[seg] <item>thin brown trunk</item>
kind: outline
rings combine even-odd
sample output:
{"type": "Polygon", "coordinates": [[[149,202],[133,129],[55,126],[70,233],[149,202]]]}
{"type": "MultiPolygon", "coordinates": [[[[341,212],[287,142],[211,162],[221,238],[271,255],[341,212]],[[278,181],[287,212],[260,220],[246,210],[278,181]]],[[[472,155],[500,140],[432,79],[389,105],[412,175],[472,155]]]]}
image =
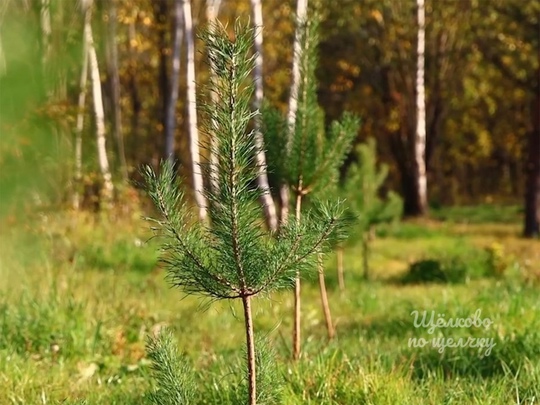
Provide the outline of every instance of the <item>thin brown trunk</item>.
{"type": "MultiPolygon", "coordinates": [[[[132,109],[131,120],[131,137],[130,145],[138,145],[139,141],[139,133],[140,115],[142,107],[142,103],[139,94],[137,81],[136,54],[134,50],[137,34],[136,29],[137,12],[135,8],[132,13],[128,30],[128,43],[129,55],[131,62],[129,68],[129,91],[132,109]]],[[[134,160],[137,160],[138,154],[134,153],[134,160]]]]}
{"type": "Polygon", "coordinates": [[[342,246],[338,246],[336,250],[337,262],[338,281],[340,290],[343,291],[345,290],[344,274],[343,261],[343,248],[342,246]]]}
{"type": "Polygon", "coordinates": [[[256,405],[256,367],[255,344],[253,323],[251,305],[251,296],[244,296],[242,299],[244,311],[244,315],[246,336],[247,357],[248,371],[248,379],[249,405],[256,405]]]}
{"type": "Polygon", "coordinates": [[[369,240],[370,236],[369,233],[370,233],[369,229],[363,234],[362,239],[362,251],[363,271],[363,275],[365,280],[369,280],[370,276],[369,265],[369,240]]]}
{"type": "Polygon", "coordinates": [[[290,198],[289,191],[289,186],[286,184],[282,184],[280,187],[280,197],[281,201],[280,218],[280,223],[285,225],[288,221],[289,211],[290,198]]]}
{"type": "MultiPolygon", "coordinates": [[[[531,104],[531,110],[532,126],[528,141],[528,153],[525,171],[526,176],[525,193],[525,203],[524,234],[525,237],[538,237],[540,234],[540,86],[539,84],[535,98],[531,104]]],[[[540,68],[537,73],[539,77],[536,79],[540,82],[540,68]]]]}
{"type": "Polygon", "coordinates": [[[323,311],[325,318],[328,336],[329,340],[332,340],[335,336],[335,329],[332,320],[331,312],[328,299],[324,275],[323,256],[320,252],[318,255],[318,273],[319,283],[321,298],[321,302],[323,311]]]}
{"type": "Polygon", "coordinates": [[[120,85],[120,81],[118,67],[118,52],[116,38],[117,17],[115,0],[109,0],[109,5],[108,28],[109,28],[107,46],[108,72],[110,81],[114,124],[113,128],[114,132],[114,137],[116,142],[120,166],[120,170],[123,180],[127,183],[128,175],[122,124],[120,85]]]}
{"type": "Polygon", "coordinates": [[[181,50],[181,46],[183,38],[183,29],[182,25],[183,21],[183,7],[182,0],[176,0],[175,5],[175,31],[173,43],[172,72],[171,70],[171,86],[166,107],[165,128],[165,157],[174,161],[175,141],[176,119],[176,105],[178,100],[180,79],[181,50]]]}
{"type": "MultiPolygon", "coordinates": [[[[166,125],[167,105],[169,99],[170,81],[168,71],[168,47],[167,34],[169,27],[168,23],[169,7],[168,8],[169,2],[164,0],[151,2],[153,3],[154,12],[157,24],[156,29],[158,37],[159,67],[158,65],[158,85],[160,102],[158,103],[159,109],[159,120],[163,128],[160,132],[164,137],[164,130],[166,125]]],[[[165,146],[159,153],[163,158],[167,159],[169,157],[165,153],[165,146]]],[[[167,141],[163,140],[163,145],[167,141]]]]}
{"type": "MultiPolygon", "coordinates": [[[[301,348],[301,284],[299,272],[297,271],[296,275],[295,284],[294,309],[294,318],[293,341],[293,356],[294,360],[298,360],[300,356],[301,348]]],[[[299,223],[301,219],[301,212],[302,196],[299,192],[296,199],[296,219],[299,223]]]]}

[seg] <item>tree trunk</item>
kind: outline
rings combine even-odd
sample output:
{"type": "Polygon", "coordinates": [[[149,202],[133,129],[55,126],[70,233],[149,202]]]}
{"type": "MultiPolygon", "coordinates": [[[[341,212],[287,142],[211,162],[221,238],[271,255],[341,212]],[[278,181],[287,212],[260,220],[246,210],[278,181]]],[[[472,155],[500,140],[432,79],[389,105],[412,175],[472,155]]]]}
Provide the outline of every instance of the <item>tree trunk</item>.
{"type": "MultiPolygon", "coordinates": [[[[218,147],[215,133],[210,133],[210,161],[211,165],[210,176],[210,186],[216,194],[219,186],[217,169],[218,162],[217,149],[218,147]]],[[[217,18],[222,0],[209,0],[207,4],[206,13],[209,29],[213,32],[215,23],[217,22],[217,18]]],[[[211,99],[214,104],[220,103],[216,92],[211,92],[211,99]]],[[[213,116],[211,122],[213,131],[217,128],[217,124],[213,116]]],[[[211,80],[213,80],[214,70],[210,69],[211,80]]]]}
{"type": "Polygon", "coordinates": [[[199,209],[199,217],[201,221],[205,221],[207,216],[207,208],[206,199],[204,195],[204,189],[202,173],[200,163],[199,140],[197,122],[196,87],[195,80],[195,55],[194,38],[190,0],[183,0],[183,8],[185,27],[187,51],[187,93],[188,115],[190,142],[190,149],[192,161],[193,181],[193,186],[195,195],[195,199],[199,209]]]}
{"type": "MultiPolygon", "coordinates": [[[[276,232],[278,228],[278,223],[275,204],[271,194],[267,173],[267,167],[263,135],[261,131],[261,117],[259,114],[255,120],[255,142],[257,150],[256,159],[258,170],[258,185],[262,191],[261,202],[262,203],[268,228],[273,232],[276,232]]],[[[253,14],[253,18],[256,29],[254,41],[256,54],[254,73],[255,77],[255,93],[254,110],[260,110],[263,100],[264,95],[263,70],[263,21],[261,0],[251,0],[253,14]]]]}
{"type": "Polygon", "coordinates": [[[120,166],[120,171],[123,179],[126,183],[128,179],[127,163],[126,160],[122,124],[120,85],[118,66],[118,50],[116,36],[117,17],[115,0],[109,0],[108,30],[107,47],[107,60],[108,74],[110,82],[112,103],[114,137],[116,142],[120,166]]]}
{"type": "MultiPolygon", "coordinates": [[[[88,67],[88,44],[87,37],[85,31],[82,41],[83,53],[81,73],[79,85],[80,89],[78,100],[78,108],[75,133],[75,174],[74,179],[73,202],[72,202],[74,210],[79,210],[80,206],[80,196],[82,184],[82,136],[84,125],[84,118],[87,89],[88,67]]],[[[90,12],[87,10],[85,17],[85,30],[86,32],[86,25],[90,23],[90,12]]]]}
{"type": "MultiPolygon", "coordinates": [[[[293,339],[293,359],[298,360],[300,356],[301,348],[301,282],[299,273],[297,270],[295,281],[294,309],[294,316],[293,339]]],[[[301,218],[301,213],[302,195],[298,192],[296,200],[296,221],[300,222],[301,218]]]]}
{"type": "MultiPolygon", "coordinates": [[[[298,106],[298,96],[300,84],[300,71],[301,55],[302,51],[301,47],[302,25],[306,22],[307,18],[308,0],[297,0],[296,21],[296,25],[295,38],[293,48],[293,56],[292,77],[291,88],[289,97],[288,116],[288,124],[289,130],[287,146],[288,153],[292,147],[292,139],[294,135],[296,118],[298,106]]],[[[285,223],[288,217],[289,205],[289,190],[287,185],[282,185],[280,190],[281,200],[281,211],[280,215],[282,223],[285,223]]]]}
{"type": "Polygon", "coordinates": [[[174,160],[175,150],[176,109],[176,106],[178,99],[180,79],[181,47],[183,39],[183,7],[182,0],[175,0],[175,31],[173,43],[172,74],[171,72],[171,87],[166,108],[165,127],[165,158],[174,160]]]}
{"type": "Polygon", "coordinates": [[[370,233],[370,229],[368,229],[362,236],[362,256],[363,270],[363,274],[364,280],[368,281],[370,277],[369,260],[369,247],[370,233]]]}
{"type": "Polygon", "coordinates": [[[414,214],[419,215],[423,215],[427,213],[428,204],[427,203],[427,187],[426,164],[425,160],[426,152],[426,120],[425,97],[425,9],[424,0],[417,0],[418,37],[417,46],[417,61],[416,84],[416,111],[417,113],[414,157],[415,155],[413,170],[415,178],[415,191],[418,195],[417,199],[418,205],[414,214]]]}
{"type": "Polygon", "coordinates": [[[343,261],[343,246],[338,246],[336,250],[337,261],[338,281],[340,290],[343,291],[345,290],[344,274],[343,261]]]}
{"type": "Polygon", "coordinates": [[[256,389],[256,367],[255,344],[253,323],[251,305],[251,296],[244,296],[242,299],[244,311],[244,316],[246,336],[247,355],[248,375],[248,385],[249,405],[255,405],[257,392],[256,389]]]}
{"type": "Polygon", "coordinates": [[[52,32],[51,25],[50,4],[50,0],[41,0],[40,15],[42,49],[42,67],[44,71],[49,60],[51,49],[51,42],[52,32]]]}
{"type": "Polygon", "coordinates": [[[318,255],[318,273],[319,283],[321,298],[321,302],[323,311],[325,318],[328,336],[329,340],[332,340],[335,336],[335,329],[332,321],[331,312],[328,299],[327,292],[325,284],[324,272],[323,261],[323,257],[320,252],[318,255]]]}
{"type": "MultiPolygon", "coordinates": [[[[133,9],[128,30],[128,35],[129,43],[128,41],[129,56],[132,62],[129,67],[129,91],[131,102],[132,111],[131,118],[131,128],[130,145],[138,145],[140,133],[140,115],[142,107],[142,103],[139,94],[137,80],[136,54],[133,49],[136,42],[136,24],[135,26],[137,12],[133,9]]],[[[139,160],[136,153],[133,160],[139,160]]]]}
{"type": "MultiPolygon", "coordinates": [[[[535,97],[531,105],[531,109],[532,127],[529,135],[528,146],[528,156],[525,170],[526,174],[525,195],[525,204],[524,237],[536,237],[540,236],[540,84],[537,89],[535,97]]],[[[537,73],[540,76],[540,68],[537,73]]],[[[540,77],[537,82],[540,83],[540,77]]]]}
{"type": "Polygon", "coordinates": [[[92,84],[92,91],[96,124],[96,133],[98,158],[103,184],[101,195],[101,200],[106,207],[111,206],[114,189],[106,149],[106,138],[105,121],[99,69],[96,51],[94,45],[90,16],[90,8],[85,12],[89,14],[85,20],[85,36],[88,46],[89,58],[89,62],[92,84]]]}
{"type": "MultiPolygon", "coordinates": [[[[158,83],[160,102],[158,103],[159,111],[159,119],[164,129],[166,124],[167,108],[169,97],[169,93],[171,89],[168,73],[167,40],[166,34],[168,30],[168,1],[163,0],[153,2],[154,11],[157,24],[159,55],[158,83]]],[[[165,154],[165,148],[161,149],[158,154],[165,154]]],[[[168,159],[167,155],[163,156],[163,158],[168,159]]],[[[165,131],[160,131],[161,136],[165,131]]]]}

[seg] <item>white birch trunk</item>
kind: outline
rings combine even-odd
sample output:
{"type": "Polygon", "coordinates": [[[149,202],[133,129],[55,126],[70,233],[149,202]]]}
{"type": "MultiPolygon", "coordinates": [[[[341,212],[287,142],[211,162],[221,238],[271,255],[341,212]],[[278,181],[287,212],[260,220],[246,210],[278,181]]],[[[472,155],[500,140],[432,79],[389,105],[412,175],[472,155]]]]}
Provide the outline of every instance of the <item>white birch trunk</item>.
{"type": "MultiPolygon", "coordinates": [[[[261,131],[261,118],[259,114],[255,121],[255,142],[257,149],[256,161],[258,168],[258,184],[263,193],[261,197],[262,202],[268,227],[272,232],[276,232],[278,228],[278,223],[275,205],[271,193],[267,173],[267,167],[263,135],[261,131]]],[[[256,28],[254,42],[256,54],[254,73],[255,77],[255,94],[254,109],[260,110],[263,100],[264,95],[263,70],[263,21],[261,0],[251,0],[254,24],[256,28]]]]}
{"type": "MultiPolygon", "coordinates": [[[[302,30],[307,18],[307,14],[308,0],[298,0],[297,4],[296,21],[296,30],[293,48],[293,58],[291,92],[289,98],[288,123],[288,139],[286,147],[288,155],[292,147],[292,142],[295,130],[296,118],[298,106],[298,97],[300,85],[300,67],[302,52],[301,46],[302,30]]],[[[295,280],[294,312],[293,335],[293,360],[299,360],[301,349],[301,282],[298,271],[295,280]]],[[[289,207],[289,186],[286,184],[282,184],[280,191],[282,203],[281,210],[281,222],[286,223],[288,217],[289,207]]],[[[302,194],[297,193],[296,200],[296,220],[300,222],[302,194]]]]}
{"type": "Polygon", "coordinates": [[[174,159],[175,143],[176,115],[176,105],[178,100],[181,62],[181,47],[183,39],[183,23],[184,19],[183,14],[183,7],[182,0],[175,0],[175,31],[173,43],[173,53],[171,79],[171,89],[166,111],[165,126],[165,155],[167,159],[174,159]]]}
{"type": "Polygon", "coordinates": [[[193,27],[190,0],[183,0],[183,8],[185,27],[187,51],[187,93],[188,115],[190,142],[190,149],[192,161],[193,179],[193,184],[195,195],[195,199],[199,209],[199,218],[205,222],[207,215],[207,205],[203,187],[203,179],[200,162],[199,140],[197,122],[196,95],[195,72],[195,56],[193,27]]]}
{"type": "MultiPolygon", "coordinates": [[[[300,84],[300,71],[301,55],[302,51],[301,46],[302,24],[306,23],[308,6],[308,0],[297,0],[296,23],[297,24],[293,49],[293,57],[292,76],[291,89],[289,97],[288,116],[288,126],[289,130],[287,146],[287,150],[289,153],[292,146],[292,138],[294,135],[296,118],[298,106],[298,95],[300,84]]],[[[288,216],[290,199],[288,185],[281,185],[280,193],[282,202],[281,211],[281,222],[286,223],[288,216]]]]}
{"type": "MultiPolygon", "coordinates": [[[[103,187],[101,195],[101,199],[106,206],[110,205],[112,201],[114,189],[106,150],[106,140],[105,119],[101,87],[99,68],[96,51],[94,45],[92,30],[89,17],[85,19],[85,26],[84,28],[86,41],[88,46],[88,53],[89,63],[92,85],[92,91],[96,124],[96,129],[97,149],[99,164],[103,182],[103,187]]],[[[90,14],[89,8],[86,13],[90,14]]]]}
{"type": "MultiPolygon", "coordinates": [[[[1,32],[0,33],[0,77],[7,73],[7,66],[5,54],[3,49],[3,45],[2,41],[1,32]]],[[[9,5],[9,2],[2,2],[4,3],[0,3],[0,26],[2,25],[7,9],[9,5]]]]}
{"type": "Polygon", "coordinates": [[[425,7],[424,0],[417,0],[418,39],[417,42],[417,64],[416,87],[416,97],[417,121],[415,141],[415,150],[416,176],[418,199],[418,207],[421,215],[427,211],[427,185],[425,156],[426,148],[426,121],[425,98],[425,7]]]}
{"type": "Polygon", "coordinates": [[[52,31],[51,27],[50,4],[50,0],[41,0],[40,15],[40,21],[42,37],[41,39],[42,43],[42,66],[44,69],[49,59],[51,46],[51,39],[52,31]]]}
{"type": "Polygon", "coordinates": [[[76,122],[75,139],[75,172],[74,181],[73,206],[74,210],[79,210],[80,206],[80,193],[82,184],[82,136],[84,125],[84,117],[87,89],[88,65],[88,45],[86,31],[86,25],[90,23],[90,13],[88,10],[85,14],[85,31],[83,35],[82,47],[83,47],[82,67],[79,85],[80,89],[78,100],[78,109],[76,122]]]}
{"type": "MultiPolygon", "coordinates": [[[[217,192],[219,186],[218,181],[217,165],[218,165],[217,149],[218,147],[215,133],[210,133],[210,161],[211,165],[210,176],[210,186],[214,192],[217,192]]],[[[214,25],[217,21],[217,16],[218,16],[221,3],[221,0],[208,0],[206,11],[207,21],[211,32],[214,32],[214,25]]],[[[211,97],[212,103],[217,104],[219,101],[218,96],[215,92],[211,92],[211,97]]],[[[217,124],[212,117],[212,129],[215,131],[217,124]]],[[[211,82],[213,79],[213,69],[210,70],[211,82]]]]}

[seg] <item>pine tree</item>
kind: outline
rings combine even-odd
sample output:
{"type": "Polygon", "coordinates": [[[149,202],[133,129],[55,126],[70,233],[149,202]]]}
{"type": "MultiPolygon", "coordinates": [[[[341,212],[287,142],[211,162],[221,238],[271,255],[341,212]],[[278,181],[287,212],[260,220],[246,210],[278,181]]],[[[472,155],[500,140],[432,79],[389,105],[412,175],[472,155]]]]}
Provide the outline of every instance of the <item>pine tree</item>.
{"type": "MultiPolygon", "coordinates": [[[[295,220],[300,223],[303,202],[309,195],[313,201],[320,198],[323,194],[332,195],[331,189],[337,182],[341,165],[359,129],[359,120],[351,114],[345,114],[341,121],[332,122],[327,135],[325,131],[323,113],[317,102],[317,83],[315,72],[318,60],[317,51],[318,41],[318,17],[315,15],[303,22],[301,33],[302,52],[300,60],[300,86],[298,94],[298,107],[292,136],[287,136],[289,127],[286,119],[270,107],[266,108],[263,114],[264,127],[271,170],[281,184],[288,184],[295,201],[295,220]]],[[[295,303],[293,341],[293,355],[296,360],[300,354],[300,293],[301,289],[300,278],[295,279],[295,303]]],[[[328,303],[321,262],[319,259],[319,280],[322,304],[325,316],[329,338],[333,338],[335,333],[328,303]]]]}
{"type": "MultiPolygon", "coordinates": [[[[350,166],[342,190],[342,195],[346,200],[349,216],[355,219],[356,225],[354,226],[362,240],[363,272],[365,280],[369,278],[369,246],[372,228],[380,223],[393,221],[401,217],[403,210],[403,203],[401,197],[394,192],[390,191],[385,199],[379,196],[380,189],[388,174],[388,168],[385,164],[377,168],[376,155],[376,141],[371,138],[365,143],[357,146],[358,162],[350,166]]],[[[339,257],[342,253],[342,249],[338,249],[338,277],[340,281],[340,285],[344,285],[343,278],[342,258],[339,257]]]]}
{"type": "Polygon", "coordinates": [[[302,222],[294,219],[281,228],[279,235],[265,231],[261,224],[261,208],[257,202],[263,190],[255,187],[258,171],[255,159],[257,151],[254,132],[246,130],[249,123],[259,113],[250,111],[253,83],[249,80],[255,57],[249,57],[253,39],[253,31],[237,22],[234,27],[234,39],[229,38],[223,26],[217,24],[200,35],[206,45],[210,68],[214,69],[209,90],[217,93],[219,102],[202,106],[205,118],[204,129],[213,132],[218,141],[211,146],[218,161],[208,166],[207,170],[215,172],[218,187],[208,191],[210,226],[199,222],[189,210],[170,161],[162,163],[160,175],[147,166],[143,171],[150,196],[161,215],[161,219],[154,219],[155,229],[162,238],[162,259],[167,266],[169,281],[187,294],[198,294],[211,300],[236,299],[242,300],[246,338],[249,404],[254,405],[260,396],[257,392],[256,357],[252,309],[252,297],[292,286],[296,276],[314,267],[316,253],[327,249],[329,239],[342,234],[342,204],[321,204],[307,212],[302,222]]]}

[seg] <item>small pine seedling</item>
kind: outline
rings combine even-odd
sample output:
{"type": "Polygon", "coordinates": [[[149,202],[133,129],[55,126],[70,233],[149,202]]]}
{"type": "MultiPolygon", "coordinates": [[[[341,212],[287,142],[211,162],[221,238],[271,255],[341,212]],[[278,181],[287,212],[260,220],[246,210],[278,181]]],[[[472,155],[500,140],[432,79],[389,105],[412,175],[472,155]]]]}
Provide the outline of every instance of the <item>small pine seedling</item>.
{"type": "Polygon", "coordinates": [[[217,139],[211,143],[211,151],[218,159],[209,166],[216,185],[206,192],[210,202],[209,215],[211,225],[200,223],[188,208],[171,163],[164,162],[158,175],[148,166],[143,171],[149,195],[162,216],[153,220],[156,232],[162,236],[162,260],[166,265],[170,282],[188,294],[197,294],[212,300],[240,299],[243,307],[247,359],[248,403],[254,405],[261,396],[257,393],[256,355],[252,309],[252,297],[292,286],[297,274],[313,268],[315,253],[328,248],[328,240],[334,235],[341,235],[343,204],[323,204],[311,210],[302,222],[295,220],[282,227],[278,236],[264,230],[261,224],[261,209],[257,202],[262,191],[253,187],[258,174],[254,157],[257,152],[253,131],[248,131],[248,124],[259,113],[250,111],[250,102],[253,92],[253,83],[248,80],[254,64],[254,56],[249,56],[253,38],[253,30],[237,22],[234,26],[234,39],[229,38],[224,26],[217,24],[201,35],[213,73],[209,89],[217,94],[219,102],[210,102],[202,107],[205,117],[205,129],[217,139]]]}
{"type": "MultiPolygon", "coordinates": [[[[280,183],[289,185],[295,200],[295,213],[296,221],[300,221],[303,200],[308,196],[312,196],[312,200],[317,200],[323,195],[335,195],[335,186],[339,177],[339,170],[359,130],[359,119],[350,114],[345,114],[341,121],[336,121],[331,124],[328,134],[325,133],[323,113],[317,102],[317,82],[315,72],[318,62],[317,49],[319,41],[318,35],[319,17],[315,15],[300,24],[301,32],[302,53],[300,59],[300,83],[298,97],[298,107],[294,127],[288,129],[285,118],[268,106],[263,114],[263,122],[268,149],[269,167],[280,183]]],[[[293,358],[299,358],[301,341],[300,336],[300,278],[297,276],[295,283],[295,299],[293,341],[293,358]]],[[[327,297],[321,258],[319,258],[319,278],[322,306],[325,317],[329,339],[333,338],[335,333],[327,297]]]]}
{"type": "MultiPolygon", "coordinates": [[[[377,168],[376,155],[376,141],[371,138],[365,143],[357,146],[358,162],[349,167],[341,192],[347,202],[348,210],[348,215],[355,219],[356,224],[355,228],[362,239],[363,273],[365,279],[369,279],[369,246],[371,230],[377,224],[396,220],[401,217],[403,210],[403,203],[401,197],[393,191],[389,192],[386,198],[379,197],[380,189],[388,174],[388,168],[385,164],[377,168]]],[[[338,276],[340,280],[340,286],[344,286],[343,277],[343,269],[342,250],[341,247],[338,251],[338,276]]]]}

